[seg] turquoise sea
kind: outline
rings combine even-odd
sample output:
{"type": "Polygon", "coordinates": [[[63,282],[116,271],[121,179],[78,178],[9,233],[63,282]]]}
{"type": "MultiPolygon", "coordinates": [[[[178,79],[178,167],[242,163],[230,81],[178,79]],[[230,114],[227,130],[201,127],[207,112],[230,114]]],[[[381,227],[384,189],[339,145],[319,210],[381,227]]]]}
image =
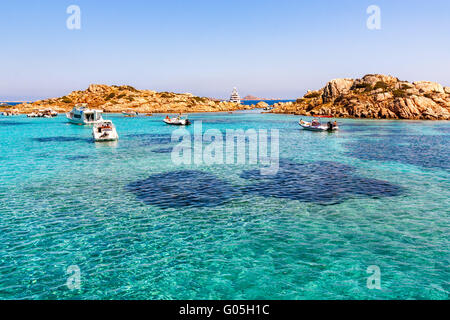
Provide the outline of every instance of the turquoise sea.
{"type": "Polygon", "coordinates": [[[171,132],[178,129],[162,124],[163,116],[125,118],[119,115],[105,115],[116,124],[120,138],[119,143],[97,144],[91,141],[91,128],[67,124],[63,115],[53,119],[29,119],[23,116],[0,118],[0,299],[448,299],[450,288],[449,256],[450,174],[450,122],[360,120],[339,120],[342,131],[331,134],[302,131],[298,125],[299,116],[237,112],[233,114],[197,114],[189,116],[191,120],[202,120],[203,130],[217,129],[225,134],[225,129],[278,129],[280,137],[280,160],[278,174],[271,176],[261,176],[257,165],[175,165],[171,160],[171,132]],[[381,289],[368,289],[368,266],[379,266],[381,289]],[[80,269],[80,289],[69,289],[67,270],[71,265],[80,269]]]}

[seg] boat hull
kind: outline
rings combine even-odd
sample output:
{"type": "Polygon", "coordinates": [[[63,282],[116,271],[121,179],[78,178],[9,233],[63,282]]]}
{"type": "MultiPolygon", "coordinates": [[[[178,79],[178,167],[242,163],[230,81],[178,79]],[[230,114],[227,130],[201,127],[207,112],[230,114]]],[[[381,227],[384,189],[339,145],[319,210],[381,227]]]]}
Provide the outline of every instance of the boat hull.
{"type": "Polygon", "coordinates": [[[77,119],[73,118],[68,114],[66,114],[66,116],[68,120],[69,123],[81,125],[92,125],[100,123],[104,120],[102,119],[92,121],[88,121],[81,119],[83,118],[77,119]]]}
{"type": "Polygon", "coordinates": [[[187,119],[175,120],[177,119],[164,119],[164,122],[169,125],[184,126],[190,125],[191,124],[189,120],[187,119]]]}
{"type": "Polygon", "coordinates": [[[95,142],[105,142],[116,141],[120,138],[119,137],[115,128],[111,129],[112,130],[99,132],[95,126],[93,129],[93,138],[95,142]]]}
{"type": "Polygon", "coordinates": [[[326,131],[331,132],[336,131],[340,128],[337,127],[334,127],[330,129],[327,125],[311,126],[310,124],[304,123],[299,123],[300,126],[305,130],[318,132],[322,132],[326,131]]]}

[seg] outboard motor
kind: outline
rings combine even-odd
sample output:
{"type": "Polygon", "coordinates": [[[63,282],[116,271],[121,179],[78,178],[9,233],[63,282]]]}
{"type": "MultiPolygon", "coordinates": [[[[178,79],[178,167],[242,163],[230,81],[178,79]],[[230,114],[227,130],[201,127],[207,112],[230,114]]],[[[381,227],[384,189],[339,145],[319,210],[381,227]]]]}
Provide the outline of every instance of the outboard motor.
{"type": "Polygon", "coordinates": [[[328,131],[332,131],[333,129],[333,125],[330,121],[327,123],[328,129],[328,131]]]}

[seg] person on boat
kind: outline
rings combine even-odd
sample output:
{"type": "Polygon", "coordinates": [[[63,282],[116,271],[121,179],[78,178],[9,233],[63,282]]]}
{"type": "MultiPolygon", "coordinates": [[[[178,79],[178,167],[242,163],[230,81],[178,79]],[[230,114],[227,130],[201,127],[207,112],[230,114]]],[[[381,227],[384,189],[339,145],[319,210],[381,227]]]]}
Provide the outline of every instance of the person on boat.
{"type": "Polygon", "coordinates": [[[336,119],[333,124],[333,128],[337,128],[338,127],[336,119]]]}
{"type": "Polygon", "coordinates": [[[329,132],[330,131],[333,129],[333,125],[330,120],[327,124],[329,132]]]}
{"type": "Polygon", "coordinates": [[[167,114],[165,119],[167,120],[170,120],[170,118],[167,114]]]}
{"type": "Polygon", "coordinates": [[[313,119],[311,123],[312,126],[317,126],[321,124],[317,121],[319,120],[313,119]]]}

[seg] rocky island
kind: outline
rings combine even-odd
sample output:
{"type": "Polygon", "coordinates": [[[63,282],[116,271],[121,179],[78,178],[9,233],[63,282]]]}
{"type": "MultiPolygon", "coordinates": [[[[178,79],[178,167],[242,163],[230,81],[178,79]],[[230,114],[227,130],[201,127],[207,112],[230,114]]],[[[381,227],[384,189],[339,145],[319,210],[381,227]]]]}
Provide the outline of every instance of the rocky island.
{"type": "Polygon", "coordinates": [[[174,113],[213,112],[232,111],[252,108],[251,107],[229,102],[221,101],[216,101],[209,98],[195,96],[189,93],[180,94],[169,92],[158,92],[150,90],[139,90],[127,85],[121,86],[114,86],[91,84],[87,90],[81,91],[75,91],[65,96],[58,98],[52,98],[13,106],[19,113],[29,113],[38,109],[52,109],[58,112],[66,112],[71,110],[75,104],[83,103],[87,103],[90,108],[100,109],[109,113],[118,113],[131,110],[141,113],[174,113]]]}
{"type": "Polygon", "coordinates": [[[375,74],[369,74],[360,79],[336,79],[329,82],[322,89],[315,91],[308,91],[303,98],[297,99],[296,102],[278,103],[274,105],[273,113],[283,113],[309,116],[328,115],[336,117],[351,118],[402,119],[450,120],[450,87],[444,87],[436,82],[422,81],[410,83],[391,76],[375,74]]]}

